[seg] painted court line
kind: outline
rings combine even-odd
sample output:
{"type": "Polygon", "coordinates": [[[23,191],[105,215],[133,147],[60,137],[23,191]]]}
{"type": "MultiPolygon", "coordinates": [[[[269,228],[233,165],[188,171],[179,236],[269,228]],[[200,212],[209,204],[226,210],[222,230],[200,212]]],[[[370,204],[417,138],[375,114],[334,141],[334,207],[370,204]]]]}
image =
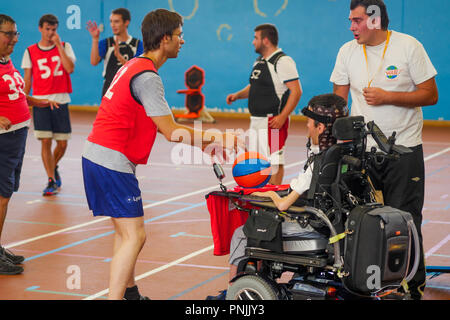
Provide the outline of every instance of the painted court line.
{"type": "MultiPolygon", "coordinates": [[[[191,253],[185,256],[160,267],[153,269],[145,273],[135,277],[136,282],[137,281],[147,277],[153,274],[160,272],[187,260],[211,250],[214,248],[214,244],[204,248],[197,251],[191,253]]],[[[82,300],[93,300],[105,295],[109,293],[109,289],[106,289],[87,297],[82,300]]]]}
{"type": "MultiPolygon", "coordinates": [[[[4,247],[10,248],[58,234],[80,228],[110,219],[108,216],[91,221],[46,234],[14,243],[4,247]]],[[[177,260],[136,277],[137,280],[144,278],[173,266],[200,254],[210,250],[214,247],[209,245],[209,247],[199,250],[177,260]]],[[[145,209],[168,203],[183,198],[217,189],[216,184],[215,186],[202,189],[189,193],[181,195],[151,204],[144,206],[145,209]]],[[[428,161],[445,153],[450,151],[450,147],[426,157],[423,161],[428,161]]],[[[106,292],[107,294],[108,290],[108,289],[86,298],[88,300],[94,299],[101,296],[106,292]]],[[[305,161],[300,161],[286,166],[285,167],[286,169],[303,163],[305,161]]],[[[234,183],[234,181],[230,181],[223,184],[227,186],[234,183]]],[[[89,240],[105,235],[103,234],[98,236],[89,238],[89,240]]],[[[79,243],[86,242],[84,241],[79,241],[79,243]]],[[[441,246],[445,244],[444,242],[441,246]]]]}
{"type": "MultiPolygon", "coordinates": [[[[24,260],[26,262],[52,254],[70,248],[95,240],[114,234],[116,232],[114,230],[100,234],[71,243],[66,245],[49,251],[43,252],[39,254],[34,256],[28,257],[24,260]]],[[[158,216],[154,217],[144,221],[144,224],[167,217],[198,207],[206,205],[202,202],[197,204],[177,210],[171,211],[165,214],[158,216]]]]}
{"type": "Polygon", "coordinates": [[[221,273],[194,286],[190,288],[185,290],[180,293],[169,298],[166,300],[174,300],[196,289],[210,282],[220,278],[225,275],[229,273],[229,271],[224,271],[226,272],[221,273]]]}
{"type": "MultiPolygon", "coordinates": [[[[174,261],[166,265],[159,268],[154,269],[135,278],[136,281],[147,277],[155,273],[159,272],[176,265],[178,260],[184,261],[190,258],[199,254],[213,249],[214,245],[203,249],[202,249],[191,254],[174,261]]],[[[424,162],[428,161],[449,151],[450,151],[450,147],[434,154],[428,156],[424,158],[424,162]]],[[[99,292],[91,296],[84,299],[85,300],[91,300],[95,299],[100,296],[107,294],[109,292],[109,288],[99,292]]],[[[306,160],[296,163],[296,165],[303,163],[306,160]]],[[[450,238],[450,234],[446,242],[441,244],[441,246],[447,242],[450,238]]],[[[430,254],[434,252],[433,250],[430,254]]]]}
{"type": "Polygon", "coordinates": [[[424,162],[425,162],[432,159],[437,157],[450,151],[450,147],[447,148],[442,150],[436,153],[430,155],[424,158],[424,162]]]}
{"type": "MultiPolygon", "coordinates": [[[[111,262],[111,257],[100,256],[86,255],[81,254],[61,253],[54,253],[54,255],[59,256],[71,257],[89,259],[100,260],[106,262],[111,262]]],[[[207,265],[195,264],[185,264],[182,263],[175,266],[178,267],[184,267],[204,269],[221,270],[228,270],[229,268],[227,267],[207,265]]],[[[169,262],[165,261],[158,261],[152,260],[138,259],[137,262],[139,263],[152,264],[161,265],[165,265],[169,262]]],[[[16,251],[24,253],[29,253],[38,254],[42,253],[42,251],[21,249],[17,249],[16,251]]]]}
{"type": "Polygon", "coordinates": [[[449,241],[450,241],[450,235],[446,235],[448,236],[442,240],[437,244],[429,250],[427,252],[425,255],[425,258],[429,257],[430,255],[435,253],[437,251],[449,241]]]}
{"type": "MultiPolygon", "coordinates": [[[[39,286],[33,286],[26,289],[24,290],[26,291],[42,293],[60,295],[71,296],[84,297],[89,296],[86,294],[82,294],[71,292],[63,292],[47,290],[41,290],[39,286]]],[[[107,297],[103,297],[98,297],[101,299],[107,299],[107,297]]]]}
{"type": "MultiPolygon", "coordinates": [[[[76,225],[32,238],[27,239],[10,244],[3,246],[6,248],[11,248],[49,237],[62,233],[81,228],[87,226],[105,221],[111,218],[107,217],[103,217],[84,223],[76,225]]],[[[177,196],[161,201],[146,205],[143,209],[146,209],[168,203],[177,200],[201,193],[211,191],[217,188],[217,185],[212,187],[205,188],[193,192],[177,196]]],[[[441,155],[449,151],[450,151],[450,147],[430,155],[424,158],[425,162],[441,155]]],[[[287,169],[299,165],[305,162],[305,160],[288,165],[284,168],[287,169]]],[[[233,179],[223,184],[227,186],[234,183],[233,179]]]]}
{"type": "MultiPolygon", "coordinates": [[[[45,234],[31,238],[5,245],[4,247],[8,249],[39,240],[59,234],[85,227],[91,225],[105,221],[110,219],[110,217],[103,217],[88,222],[76,225],[66,228],[45,234]]],[[[189,193],[184,194],[177,196],[164,200],[143,206],[144,210],[150,208],[158,206],[164,204],[191,196],[204,193],[218,189],[218,185],[202,189],[189,193]]],[[[298,165],[302,164],[305,160],[285,166],[286,169],[298,165]]],[[[225,187],[235,183],[234,180],[224,183],[225,187]]]]}
{"type": "MultiPolygon", "coordinates": [[[[210,222],[210,219],[186,219],[184,220],[177,220],[165,221],[153,222],[149,223],[150,225],[167,224],[191,223],[196,222],[210,222]]],[[[65,234],[80,233],[84,232],[95,231],[110,229],[114,229],[113,228],[112,224],[108,226],[84,229],[71,231],[64,233],[65,234]]]]}

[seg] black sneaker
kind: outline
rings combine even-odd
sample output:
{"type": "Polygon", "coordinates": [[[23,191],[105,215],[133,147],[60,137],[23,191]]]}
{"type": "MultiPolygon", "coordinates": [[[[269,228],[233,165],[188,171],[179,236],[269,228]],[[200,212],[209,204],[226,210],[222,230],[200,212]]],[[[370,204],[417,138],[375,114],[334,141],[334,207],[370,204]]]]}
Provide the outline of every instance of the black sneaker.
{"type": "Polygon", "coordinates": [[[0,256],[0,275],[14,275],[22,273],[25,270],[20,266],[15,265],[4,256],[0,256]]]}
{"type": "Polygon", "coordinates": [[[126,298],[124,296],[123,300],[151,300],[150,298],[145,296],[139,295],[139,297],[134,299],[126,298]]]}
{"type": "Polygon", "coordinates": [[[1,246],[0,247],[0,256],[6,257],[9,261],[16,265],[21,264],[24,260],[25,258],[22,256],[16,255],[11,252],[11,251],[6,249],[1,246]]]}
{"type": "Polygon", "coordinates": [[[140,294],[137,286],[132,286],[134,287],[126,288],[124,295],[123,300],[151,300],[151,299],[145,296],[143,296],[140,294]]]}
{"type": "Polygon", "coordinates": [[[53,179],[54,178],[50,178],[49,177],[47,186],[43,191],[43,196],[49,196],[54,195],[58,193],[58,187],[56,183],[53,179]]]}
{"type": "Polygon", "coordinates": [[[57,184],[58,188],[61,187],[62,183],[60,175],[59,176],[58,166],[56,166],[54,172],[56,186],[57,184]]]}

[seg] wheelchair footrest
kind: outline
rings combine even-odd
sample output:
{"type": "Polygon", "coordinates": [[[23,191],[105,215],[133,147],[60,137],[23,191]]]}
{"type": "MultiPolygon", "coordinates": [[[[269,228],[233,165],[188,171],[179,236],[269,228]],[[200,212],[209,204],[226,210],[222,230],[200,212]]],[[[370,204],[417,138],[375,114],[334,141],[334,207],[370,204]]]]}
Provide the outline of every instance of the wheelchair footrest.
{"type": "Polygon", "coordinates": [[[248,257],[256,259],[267,260],[290,264],[307,266],[318,267],[325,267],[327,264],[327,259],[320,257],[311,257],[296,255],[284,254],[257,248],[246,248],[245,252],[248,257]]]}

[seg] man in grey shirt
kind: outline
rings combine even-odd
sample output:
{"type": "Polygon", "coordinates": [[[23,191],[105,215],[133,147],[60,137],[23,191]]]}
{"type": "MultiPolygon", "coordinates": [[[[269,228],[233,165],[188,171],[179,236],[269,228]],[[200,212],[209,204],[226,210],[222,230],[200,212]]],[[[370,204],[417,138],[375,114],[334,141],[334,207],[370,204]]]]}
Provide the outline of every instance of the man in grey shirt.
{"type": "Polygon", "coordinates": [[[245,144],[234,135],[229,133],[210,133],[196,130],[176,123],[164,96],[164,89],[157,71],[169,58],[176,58],[184,41],[182,35],[182,18],[179,14],[163,9],[158,9],[147,14],[142,23],[144,54],[129,61],[119,70],[104,96],[90,135],[84,149],[82,162],[85,191],[89,207],[95,216],[110,216],[114,227],[114,252],[110,267],[109,299],[147,299],[140,295],[134,280],[134,271],[137,258],[146,240],[141,192],[135,174],[136,164],[147,164],[147,162],[158,131],[169,141],[186,143],[193,145],[201,144],[203,150],[212,142],[233,149],[239,145],[245,144]],[[173,134],[182,129],[183,135],[173,134]]]}

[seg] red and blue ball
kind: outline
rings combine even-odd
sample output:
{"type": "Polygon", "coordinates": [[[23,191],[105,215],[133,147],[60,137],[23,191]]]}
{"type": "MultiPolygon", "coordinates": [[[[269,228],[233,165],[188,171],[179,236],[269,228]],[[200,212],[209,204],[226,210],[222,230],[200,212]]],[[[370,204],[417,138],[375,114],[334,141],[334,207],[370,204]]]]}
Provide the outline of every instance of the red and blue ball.
{"type": "Polygon", "coordinates": [[[271,176],[271,167],[269,161],[264,156],[257,152],[247,152],[238,156],[234,162],[232,169],[232,173],[235,180],[238,185],[245,188],[261,188],[265,186],[269,181],[271,176]]]}

